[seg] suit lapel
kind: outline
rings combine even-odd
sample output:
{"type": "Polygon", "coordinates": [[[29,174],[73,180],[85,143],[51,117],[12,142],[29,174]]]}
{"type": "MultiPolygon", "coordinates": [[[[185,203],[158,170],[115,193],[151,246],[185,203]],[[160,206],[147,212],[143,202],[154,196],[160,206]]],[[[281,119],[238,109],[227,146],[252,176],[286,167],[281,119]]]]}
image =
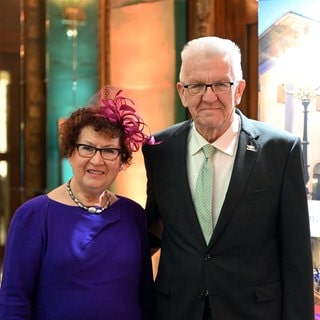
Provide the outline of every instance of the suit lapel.
{"type": "Polygon", "coordinates": [[[231,177],[230,182],[217,224],[214,231],[213,236],[209,244],[210,245],[215,243],[227,225],[230,219],[234,213],[237,207],[239,202],[243,196],[244,189],[247,184],[247,182],[250,178],[251,173],[254,167],[260,151],[260,147],[257,140],[259,136],[257,132],[248,119],[239,112],[241,119],[241,128],[237,152],[233,170],[231,177]]]}
{"type": "Polygon", "coordinates": [[[173,141],[171,145],[173,149],[173,153],[177,155],[176,157],[177,161],[173,161],[173,168],[172,177],[178,181],[176,182],[178,193],[177,195],[178,199],[177,204],[182,205],[182,212],[186,213],[185,219],[189,219],[194,227],[195,232],[198,239],[201,243],[202,241],[205,246],[205,242],[195,209],[188,179],[186,159],[187,157],[187,139],[190,128],[192,121],[188,121],[175,132],[173,136],[173,141]]]}

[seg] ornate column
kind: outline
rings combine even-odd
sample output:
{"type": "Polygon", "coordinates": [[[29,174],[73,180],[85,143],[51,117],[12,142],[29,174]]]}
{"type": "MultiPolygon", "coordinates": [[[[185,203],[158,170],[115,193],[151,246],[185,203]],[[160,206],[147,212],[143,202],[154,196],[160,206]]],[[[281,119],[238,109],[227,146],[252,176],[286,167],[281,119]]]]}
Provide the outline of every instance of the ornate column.
{"type": "Polygon", "coordinates": [[[192,39],[200,37],[214,34],[214,24],[215,0],[197,0],[188,2],[189,26],[189,39],[192,39]]]}
{"type": "Polygon", "coordinates": [[[46,183],[46,147],[46,105],[45,90],[46,72],[45,68],[46,46],[45,40],[46,12],[45,8],[46,2],[41,0],[25,0],[21,9],[22,18],[21,19],[21,72],[22,100],[24,115],[24,120],[22,124],[22,145],[21,152],[24,150],[22,162],[24,180],[22,186],[25,200],[45,191],[46,183]]]}

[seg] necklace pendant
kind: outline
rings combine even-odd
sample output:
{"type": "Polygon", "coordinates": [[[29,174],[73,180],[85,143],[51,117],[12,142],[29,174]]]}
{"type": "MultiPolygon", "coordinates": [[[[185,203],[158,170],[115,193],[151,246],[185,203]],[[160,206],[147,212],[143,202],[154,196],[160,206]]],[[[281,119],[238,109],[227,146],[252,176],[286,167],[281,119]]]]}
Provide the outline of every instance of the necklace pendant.
{"type": "Polygon", "coordinates": [[[88,210],[89,213],[94,214],[98,211],[97,210],[95,207],[89,207],[88,210]]]}
{"type": "Polygon", "coordinates": [[[88,207],[86,206],[77,199],[74,195],[70,186],[71,178],[66,184],[67,191],[71,199],[81,208],[87,211],[91,214],[100,214],[106,209],[110,206],[111,200],[111,194],[108,193],[106,189],[104,192],[105,197],[106,195],[107,201],[104,207],[96,207],[92,206],[88,207]]]}

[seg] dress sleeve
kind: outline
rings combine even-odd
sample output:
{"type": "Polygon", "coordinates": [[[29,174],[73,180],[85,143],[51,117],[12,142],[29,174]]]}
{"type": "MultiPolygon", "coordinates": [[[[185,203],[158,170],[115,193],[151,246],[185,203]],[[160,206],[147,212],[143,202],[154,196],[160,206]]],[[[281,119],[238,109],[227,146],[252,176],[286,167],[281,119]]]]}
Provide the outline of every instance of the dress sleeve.
{"type": "Polygon", "coordinates": [[[17,320],[22,319],[26,320],[31,318],[31,304],[34,294],[41,263],[41,255],[45,240],[43,229],[48,198],[45,196],[40,196],[29,201],[18,208],[14,215],[10,224],[5,250],[3,270],[3,277],[0,292],[0,320],[6,320],[13,319],[17,320]]]}

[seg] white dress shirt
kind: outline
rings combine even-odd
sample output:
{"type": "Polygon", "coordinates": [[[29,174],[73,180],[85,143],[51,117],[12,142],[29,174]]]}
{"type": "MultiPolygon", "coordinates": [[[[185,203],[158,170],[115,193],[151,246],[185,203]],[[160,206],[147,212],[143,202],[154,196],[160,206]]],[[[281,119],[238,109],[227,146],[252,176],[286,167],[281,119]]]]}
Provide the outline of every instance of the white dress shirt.
{"type": "MultiPolygon", "coordinates": [[[[213,186],[213,208],[214,226],[216,223],[222,207],[229,184],[233,168],[237,148],[240,129],[240,117],[236,114],[232,123],[228,130],[212,144],[216,148],[213,158],[214,165],[213,186]]],[[[202,137],[197,131],[193,123],[187,141],[187,167],[189,183],[190,188],[193,198],[198,174],[204,159],[204,156],[201,148],[209,142],[202,137]]]]}

